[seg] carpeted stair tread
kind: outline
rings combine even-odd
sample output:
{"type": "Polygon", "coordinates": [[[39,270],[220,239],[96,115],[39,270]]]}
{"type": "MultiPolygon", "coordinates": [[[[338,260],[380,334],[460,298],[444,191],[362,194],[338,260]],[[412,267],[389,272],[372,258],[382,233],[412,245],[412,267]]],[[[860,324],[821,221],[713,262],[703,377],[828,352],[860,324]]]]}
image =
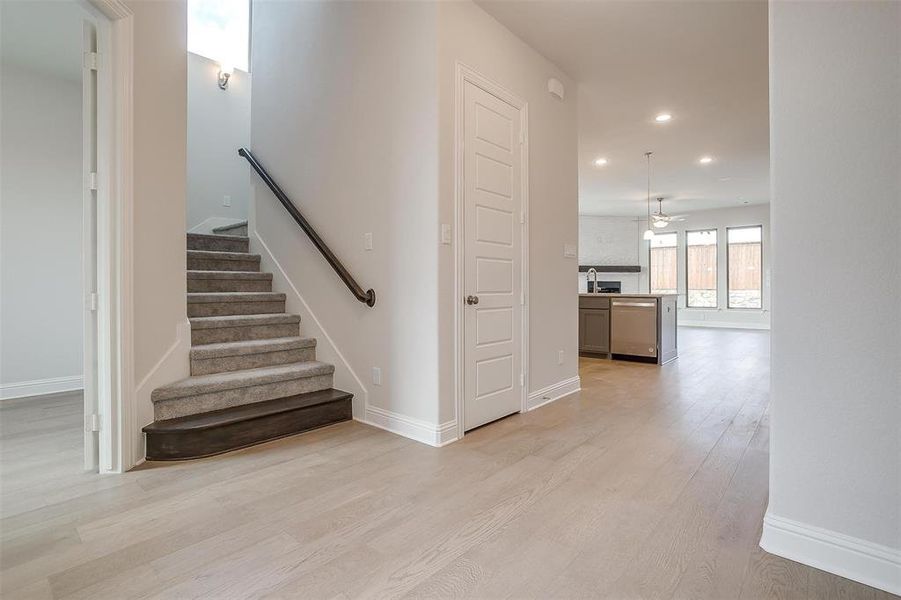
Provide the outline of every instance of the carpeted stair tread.
{"type": "Polygon", "coordinates": [[[317,361],[308,361],[275,366],[189,377],[154,390],[151,395],[151,401],[156,402],[254,386],[258,385],[333,374],[335,366],[317,361]]]}
{"type": "Polygon", "coordinates": [[[295,337],[288,337],[207,344],[193,346],[190,352],[191,359],[208,359],[268,352],[273,352],[304,348],[316,347],[316,338],[295,337]]]}
{"type": "Polygon", "coordinates": [[[203,317],[194,317],[189,319],[192,329],[208,329],[224,327],[232,327],[266,325],[291,324],[300,323],[300,316],[295,314],[279,313],[271,314],[233,315],[203,317]]]}
{"type": "Polygon", "coordinates": [[[260,261],[261,257],[259,254],[255,254],[243,252],[215,251],[203,250],[188,250],[187,253],[188,258],[222,260],[245,261],[260,261]]]}
{"type": "Polygon", "coordinates": [[[272,280],[273,277],[272,273],[252,271],[223,271],[201,270],[187,270],[187,279],[191,280],[212,279],[241,280],[272,280]]]}
{"type": "Polygon", "coordinates": [[[187,294],[187,304],[198,303],[239,302],[280,302],[286,300],[286,294],[275,292],[192,292],[187,294]]]}
{"type": "Polygon", "coordinates": [[[249,252],[249,238],[245,236],[192,233],[188,233],[186,242],[188,250],[230,251],[239,252],[249,252]]]}

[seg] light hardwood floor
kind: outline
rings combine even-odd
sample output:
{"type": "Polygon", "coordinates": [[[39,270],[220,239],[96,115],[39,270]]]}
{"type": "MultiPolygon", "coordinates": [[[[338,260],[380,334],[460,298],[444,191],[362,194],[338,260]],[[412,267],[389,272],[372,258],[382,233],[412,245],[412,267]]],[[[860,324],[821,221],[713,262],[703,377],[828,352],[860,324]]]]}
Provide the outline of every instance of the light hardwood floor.
{"type": "Polygon", "coordinates": [[[2,463],[0,590],[4,599],[47,598],[446,598],[855,598],[881,600],[891,595],[762,552],[757,545],[767,500],[768,436],[768,335],[763,332],[681,329],[681,359],[664,366],[582,359],[582,391],[533,412],[508,418],[467,434],[464,441],[436,450],[353,421],[215,458],[183,463],[148,464],[123,476],[101,476],[81,473],[81,406],[79,396],[58,396],[37,401],[4,403],[0,412],[2,463]]]}

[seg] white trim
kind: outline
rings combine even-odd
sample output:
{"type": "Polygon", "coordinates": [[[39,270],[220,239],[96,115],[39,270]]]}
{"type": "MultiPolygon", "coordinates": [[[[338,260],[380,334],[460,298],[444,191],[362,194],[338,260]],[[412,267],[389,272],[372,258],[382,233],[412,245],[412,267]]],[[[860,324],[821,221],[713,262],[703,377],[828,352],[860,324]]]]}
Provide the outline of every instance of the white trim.
{"type": "Polygon", "coordinates": [[[541,389],[529,394],[527,406],[527,411],[533,410],[581,390],[580,376],[576,376],[561,381],[541,389]]]}
{"type": "Polygon", "coordinates": [[[463,137],[464,83],[469,82],[519,110],[522,140],[521,153],[522,170],[521,181],[521,211],[525,221],[521,225],[521,291],[525,300],[521,308],[521,369],[525,377],[521,389],[521,413],[527,410],[530,375],[529,367],[529,308],[530,304],[529,281],[529,158],[528,103],[507,90],[502,86],[488,79],[464,63],[457,61],[455,80],[455,117],[454,154],[455,158],[454,229],[455,258],[453,291],[454,295],[454,387],[456,440],[464,437],[464,389],[464,310],[462,300],[464,293],[463,269],[465,264],[463,198],[464,193],[463,176],[463,137]]]}
{"type": "Polygon", "coordinates": [[[9,383],[0,385],[0,400],[5,400],[17,398],[21,398],[79,390],[83,389],[83,376],[77,375],[9,383]]]}
{"type": "Polygon", "coordinates": [[[736,329],[761,330],[771,330],[770,324],[766,323],[740,322],[710,321],[693,321],[680,318],[678,322],[679,327],[721,328],[736,329]]]}
{"type": "Polygon", "coordinates": [[[338,347],[273,254],[257,230],[253,229],[253,242],[255,250],[259,250],[267,270],[273,272],[274,282],[274,289],[281,289],[288,292],[288,312],[295,311],[301,315],[301,321],[307,335],[317,338],[317,357],[325,351],[327,361],[335,365],[335,386],[342,388],[348,387],[347,391],[354,395],[352,410],[354,417],[358,419],[367,412],[368,404],[368,390],[338,347]],[[307,330],[312,324],[314,331],[307,330]]]}
{"type": "Polygon", "coordinates": [[[137,435],[135,427],[135,400],[133,384],[133,287],[132,283],[133,225],[133,74],[134,18],[131,9],[121,0],[81,0],[97,18],[105,18],[105,23],[98,22],[98,49],[100,56],[98,107],[98,142],[97,285],[98,301],[97,324],[97,409],[103,425],[99,437],[99,472],[104,473],[120,473],[132,467],[136,459],[132,454],[132,441],[137,435]]]}
{"type": "Polygon", "coordinates": [[[760,547],[770,553],[814,567],[901,596],[901,550],[884,546],[768,513],[765,515],[760,547]]]}
{"type": "Polygon", "coordinates": [[[457,421],[451,421],[437,425],[377,407],[371,405],[366,407],[365,417],[357,420],[367,424],[416,441],[436,447],[441,447],[457,440],[457,421]]]}

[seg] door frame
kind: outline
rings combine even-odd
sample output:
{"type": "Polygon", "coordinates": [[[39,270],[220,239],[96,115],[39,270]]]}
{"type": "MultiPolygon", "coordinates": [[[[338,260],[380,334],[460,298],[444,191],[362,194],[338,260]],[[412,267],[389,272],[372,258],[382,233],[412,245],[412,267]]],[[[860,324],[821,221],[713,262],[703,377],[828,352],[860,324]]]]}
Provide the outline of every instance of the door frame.
{"type": "Polygon", "coordinates": [[[465,191],[463,176],[464,144],[463,116],[464,112],[464,88],[466,83],[472,84],[518,110],[523,141],[521,147],[521,249],[521,289],[523,300],[521,304],[521,332],[520,343],[522,379],[520,412],[526,412],[530,377],[529,368],[529,223],[529,158],[528,103],[498,84],[485,77],[464,63],[457,60],[455,82],[455,122],[454,145],[455,166],[454,221],[455,264],[454,275],[454,297],[455,363],[454,367],[455,411],[457,430],[457,439],[463,439],[465,432],[464,403],[465,351],[464,337],[465,315],[463,303],[465,255],[464,209],[465,191]]]}
{"type": "Polygon", "coordinates": [[[97,408],[100,422],[98,472],[103,473],[122,473],[137,463],[133,452],[136,427],[133,376],[133,80],[134,14],[122,0],[81,0],[82,5],[94,16],[98,36],[97,157],[97,327],[96,338],[97,368],[97,408]]]}

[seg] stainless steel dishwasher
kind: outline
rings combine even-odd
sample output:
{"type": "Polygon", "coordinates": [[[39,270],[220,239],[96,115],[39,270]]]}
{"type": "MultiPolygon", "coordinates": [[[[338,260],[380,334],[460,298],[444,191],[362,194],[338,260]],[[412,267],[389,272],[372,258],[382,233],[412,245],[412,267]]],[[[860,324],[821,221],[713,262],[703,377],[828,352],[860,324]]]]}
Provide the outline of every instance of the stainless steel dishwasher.
{"type": "Polygon", "coordinates": [[[616,354],[649,357],[657,357],[657,298],[616,298],[611,301],[611,328],[610,335],[611,353],[616,354]]]}

